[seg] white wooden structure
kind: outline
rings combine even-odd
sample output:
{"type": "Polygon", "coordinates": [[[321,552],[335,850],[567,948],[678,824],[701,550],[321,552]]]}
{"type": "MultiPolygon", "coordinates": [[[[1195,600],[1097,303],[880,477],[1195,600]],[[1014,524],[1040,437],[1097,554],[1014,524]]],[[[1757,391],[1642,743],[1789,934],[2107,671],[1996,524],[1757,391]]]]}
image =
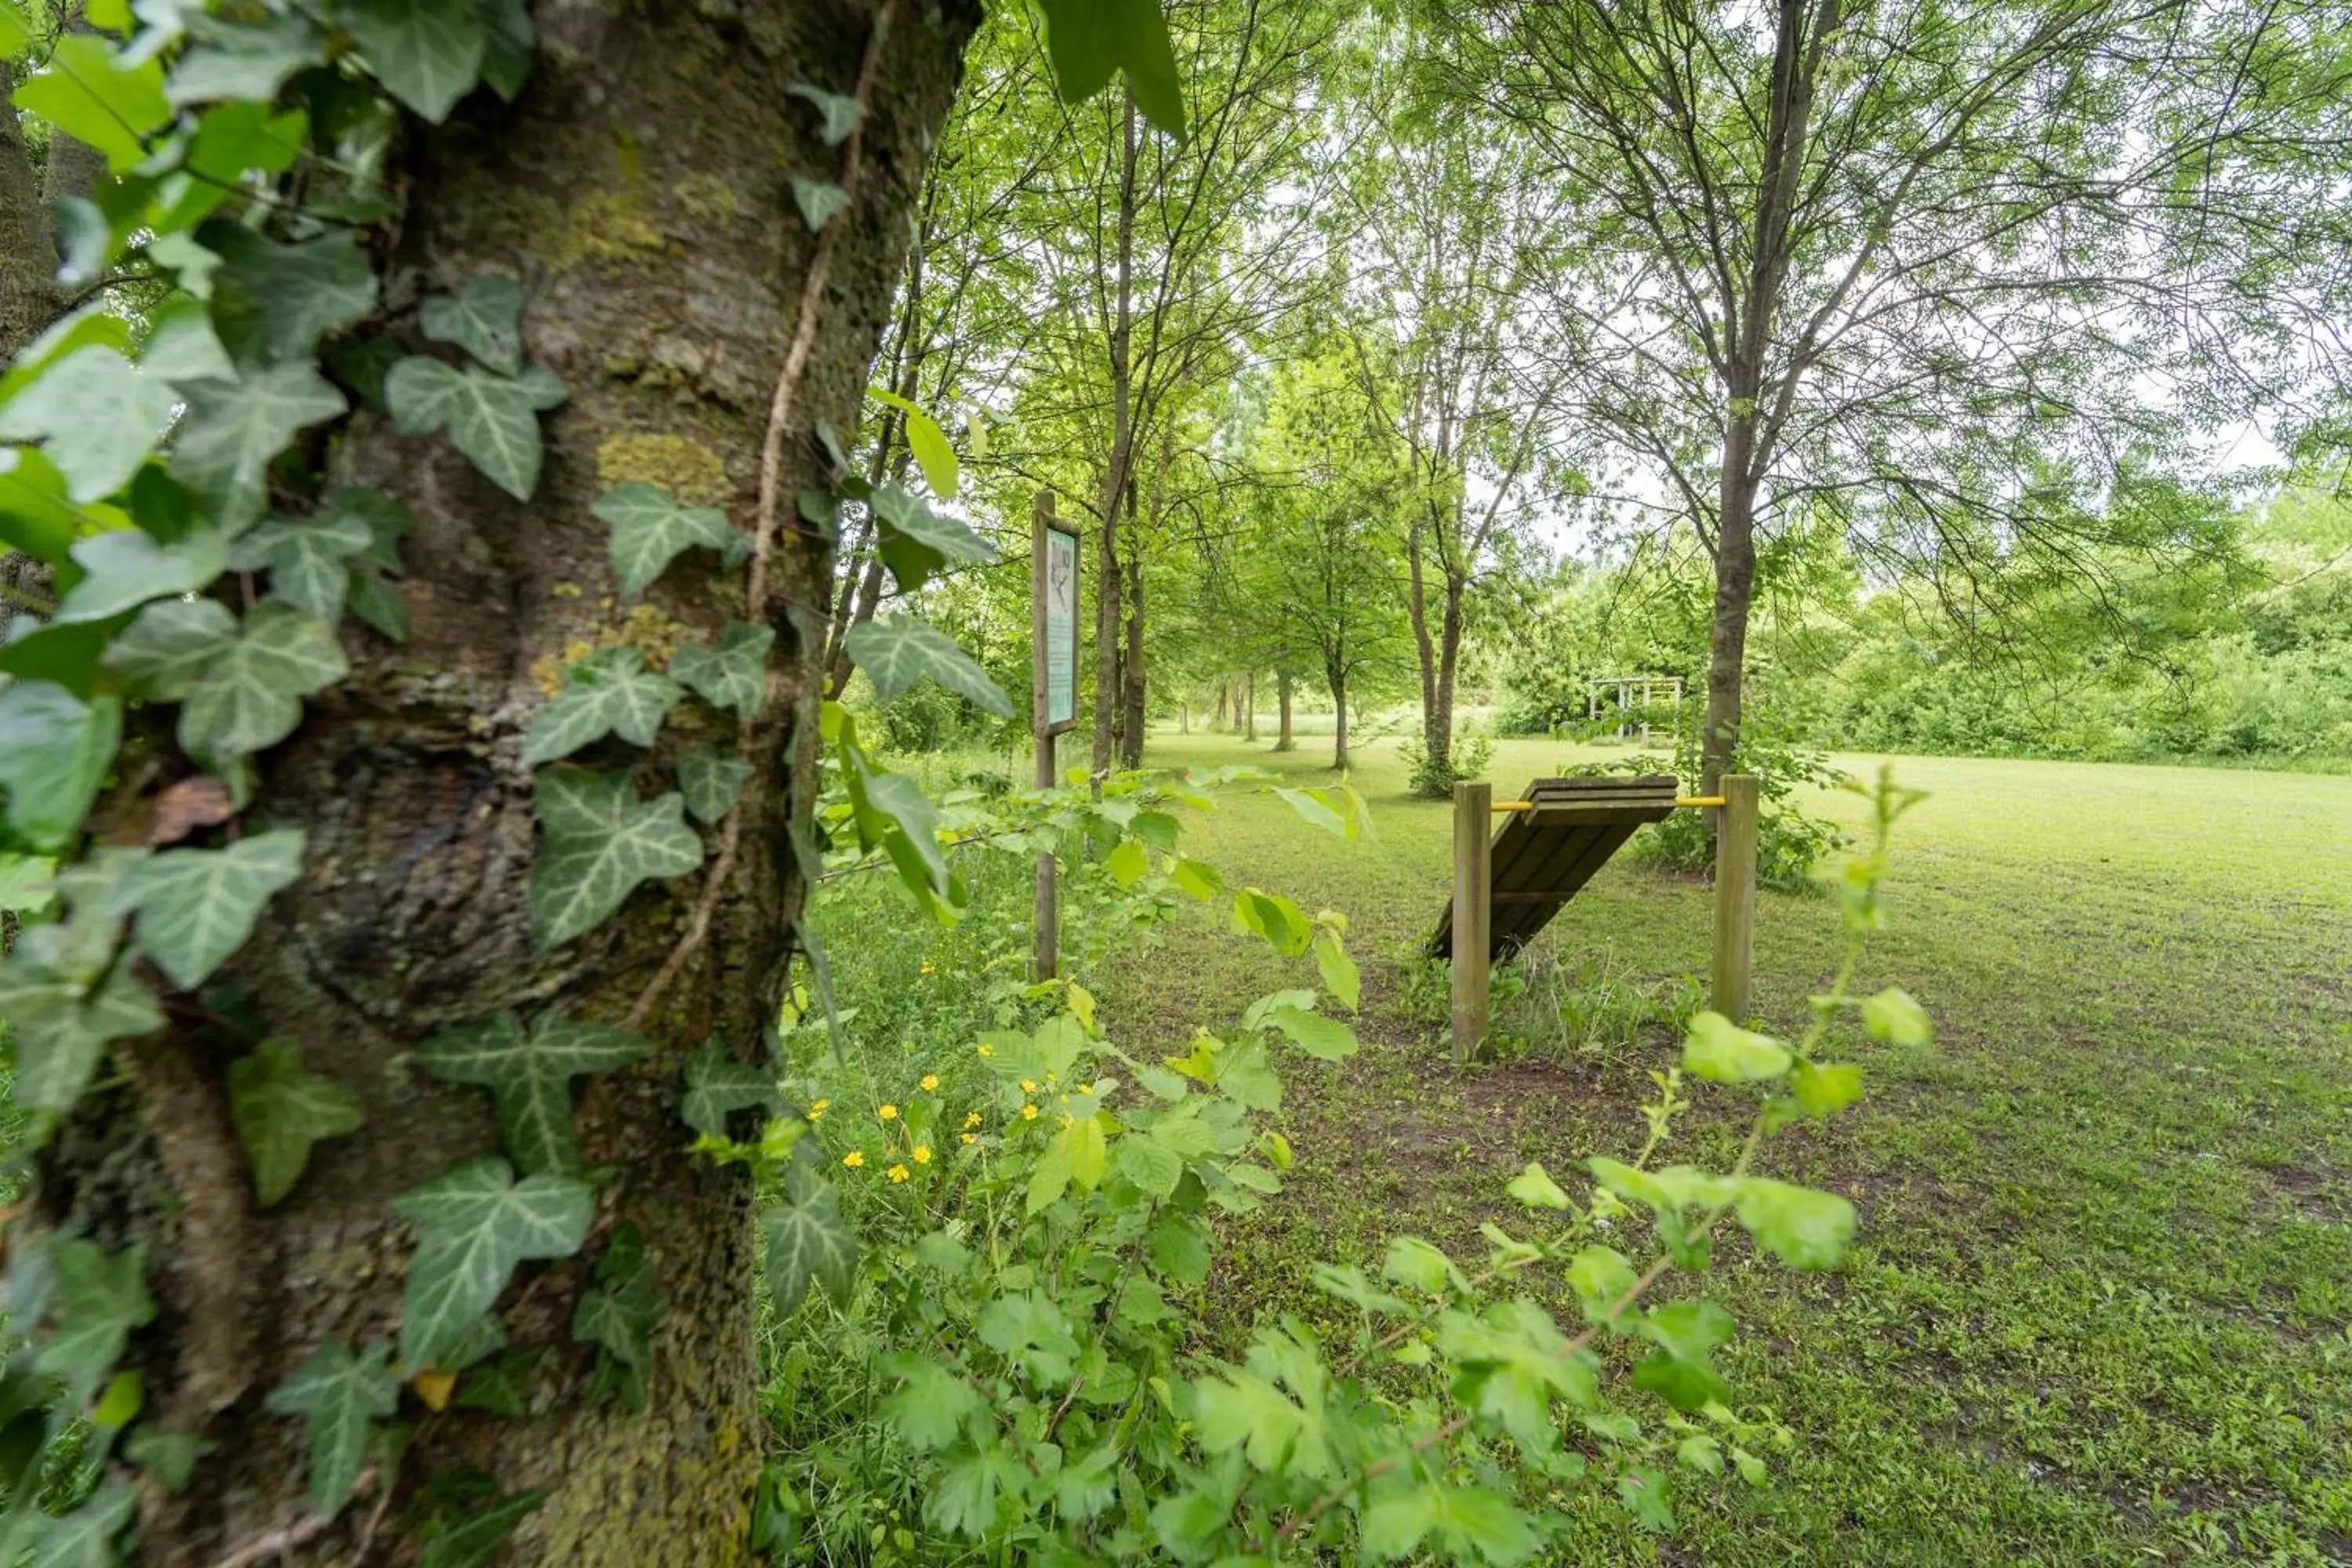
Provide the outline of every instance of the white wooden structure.
{"type": "Polygon", "coordinates": [[[1652,742],[1651,715],[1662,697],[1678,710],[1684,698],[1684,679],[1680,676],[1643,674],[1590,678],[1588,681],[1588,721],[1598,723],[1605,710],[1627,715],[1614,734],[1619,741],[1638,738],[1644,746],[1652,742]]]}

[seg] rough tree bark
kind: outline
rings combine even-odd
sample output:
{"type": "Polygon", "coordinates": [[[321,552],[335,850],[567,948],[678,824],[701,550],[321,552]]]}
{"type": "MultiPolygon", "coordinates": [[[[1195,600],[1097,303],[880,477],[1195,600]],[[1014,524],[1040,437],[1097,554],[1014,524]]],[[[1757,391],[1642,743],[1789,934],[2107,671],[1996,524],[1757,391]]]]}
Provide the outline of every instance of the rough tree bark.
{"type": "MultiPolygon", "coordinates": [[[[143,1500],[142,1563],[203,1566],[303,1517],[299,1422],[264,1413],[263,1396],[331,1333],[356,1346],[395,1334],[412,1232],[387,1206],[395,1194],[497,1144],[486,1097],[417,1072],[409,1053],[438,1030],[512,1008],[617,1021],[677,942],[700,879],[641,889],[616,918],[551,955],[536,948],[526,890],[536,847],[522,734],[571,646],[636,641],[658,658],[745,613],[740,575],[682,562],[637,610],[617,604],[595,496],[627,479],[655,479],[750,525],[768,415],[814,247],[780,171],[840,169],[793,83],[851,90],[875,30],[875,0],[784,0],[688,7],[573,0],[537,7],[542,46],[532,82],[512,108],[478,93],[444,128],[412,127],[401,154],[411,206],[387,268],[396,326],[418,350],[405,281],[447,290],[490,271],[524,282],[526,353],[562,376],[571,400],[546,420],[547,469],[532,502],[512,502],[442,442],[409,442],[362,413],[339,440],[332,478],[383,486],[415,511],[403,590],[415,624],[403,647],[347,626],[353,671],[266,761],[256,826],[299,825],[310,834],[305,868],[227,973],[248,992],[261,1028],[362,1098],[364,1129],[319,1146],[292,1196],[265,1215],[252,1210],[226,1106],[225,1068],[248,1044],[192,1008],[124,1055],[128,1080],[91,1098],[44,1161],[39,1204],[114,1245],[144,1239],[162,1315],[133,1341],[151,1413],[215,1445],[183,1496],[143,1500]]],[[[821,647],[799,641],[789,608],[826,604],[832,542],[788,527],[763,614],[779,633],[770,742],[745,796],[744,852],[707,945],[651,1015],[652,1059],[588,1082],[578,1114],[586,1163],[611,1170],[583,1256],[522,1273],[500,1307],[512,1343],[547,1348],[527,1420],[449,1409],[417,1428],[383,1530],[359,1543],[377,1499],[364,1496],[334,1528],[266,1562],[375,1565],[415,1560],[402,1512],[418,1489],[461,1467],[547,1494],[502,1561],[576,1568],[749,1564],[748,1525],[761,1447],[753,1336],[752,1195],[740,1174],[688,1154],[675,1107],[683,1055],[709,1037],[749,1058],[763,1048],[802,898],[786,830],[809,817],[821,647]],[[643,1232],[666,1296],[645,1415],[582,1398],[590,1363],[568,1326],[604,1238],[621,1222],[643,1232]]],[[[814,350],[782,451],[782,503],[824,477],[806,435],[815,419],[852,426],[908,238],[906,220],[981,10],[976,0],[884,4],[897,14],[877,53],[859,201],[843,215],[814,350]]],[[[640,770],[649,790],[666,787],[677,733],[640,770]]]]}
{"type": "Polygon", "coordinates": [[[1293,697],[1294,679],[1287,668],[1278,668],[1276,671],[1278,710],[1278,733],[1273,751],[1279,752],[1296,750],[1293,719],[1293,697]]]}

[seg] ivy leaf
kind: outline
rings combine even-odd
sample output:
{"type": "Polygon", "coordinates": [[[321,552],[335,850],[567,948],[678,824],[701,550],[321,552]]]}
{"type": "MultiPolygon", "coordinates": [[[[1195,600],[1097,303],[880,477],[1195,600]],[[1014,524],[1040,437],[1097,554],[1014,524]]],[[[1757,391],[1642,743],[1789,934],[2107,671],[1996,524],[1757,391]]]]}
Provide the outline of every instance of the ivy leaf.
{"type": "Polygon", "coordinates": [[[359,1098],[345,1086],[306,1070],[293,1044],[271,1040],[230,1065],[228,1075],[232,1121],[252,1170],[257,1203],[262,1209],[273,1206],[289,1192],[305,1168],[313,1143],[359,1130],[363,1119],[359,1098]]]}
{"type": "Polygon", "coordinates": [[[684,797],[674,792],[640,805],[628,775],[572,769],[542,770],[535,784],[535,811],[546,838],[533,869],[531,897],[541,946],[551,949],[589,930],[614,912],[640,882],[685,875],[701,866],[702,839],[683,820],[684,797]]]}
{"type": "Polygon", "coordinates": [[[645,1375],[651,1366],[651,1336],[667,1304],[657,1290],[655,1273],[635,1226],[619,1226],[595,1269],[596,1288],[583,1294],[574,1312],[571,1331],[573,1341],[599,1347],[601,1373],[608,1363],[626,1370],[627,1376],[614,1381],[633,1410],[644,1408],[645,1375]]]}
{"type": "Polygon", "coordinates": [[[416,1054],[420,1064],[444,1080],[489,1089],[493,1096],[503,1145],[526,1173],[575,1173],[580,1163],[571,1085],[573,1077],[610,1070],[644,1058],[651,1047],[643,1037],[622,1029],[574,1021],[554,1012],[541,1015],[527,1036],[516,1016],[509,1011],[482,1023],[442,1034],[425,1044],[416,1054]]]}
{"type": "Polygon", "coordinates": [[[459,346],[483,366],[510,376],[521,370],[520,319],[523,302],[522,289],[515,280],[493,273],[476,278],[458,295],[429,297],[422,305],[418,321],[426,338],[459,346]]]}
{"type": "Polygon", "coordinates": [[[347,562],[370,548],[373,537],[364,519],[348,513],[331,512],[311,520],[269,519],[240,537],[229,550],[228,566],[238,571],[268,570],[272,594],[331,628],[340,623],[352,575],[347,562]]]}
{"type": "Polygon", "coordinates": [[[338,1339],[329,1338],[266,1399],[267,1407],[275,1414],[303,1416],[306,1422],[309,1498],[312,1512],[320,1521],[332,1521],[348,1502],[364,1466],[374,1421],[395,1413],[402,1384],[386,1365],[392,1346],[379,1340],[356,1356],[338,1339]]]}
{"type": "Polygon", "coordinates": [[[329,629],[283,602],[267,601],[247,616],[241,635],[225,647],[185,696],[176,731],[182,749],[216,773],[224,773],[238,759],[277,743],[293,731],[301,718],[301,699],[344,678],[349,668],[340,646],[329,629]]]}
{"type": "Polygon", "coordinates": [[[236,371],[215,329],[208,308],[195,300],[184,298],[172,302],[157,312],[156,321],[139,354],[139,369],[149,376],[161,379],[175,387],[208,380],[235,380],[236,371]]]}
{"type": "Polygon", "coordinates": [[[290,77],[324,58],[326,37],[314,22],[298,14],[267,14],[249,19],[215,18],[198,12],[185,16],[194,40],[173,67],[163,88],[168,101],[175,108],[218,100],[237,100],[227,106],[266,108],[290,77]]]}
{"type": "Polygon", "coordinates": [[[212,322],[225,349],[241,364],[309,363],[323,340],[370,313],[378,300],[377,281],[367,256],[347,233],[289,245],[277,244],[238,221],[215,217],[196,230],[197,241],[222,259],[213,277],[212,322]]]}
{"type": "Polygon", "coordinates": [[[119,1480],[108,1480],[71,1512],[48,1521],[38,1539],[26,1568],[114,1568],[121,1561],[117,1542],[131,1521],[139,1494],[132,1486],[119,1480]]]}
{"type": "Polygon", "coordinates": [[[61,1111],[70,1109],[80,1097],[106,1046],[113,1040],[141,1037],[163,1027],[163,1018],[152,995],[121,964],[109,969],[95,988],[65,960],[62,926],[47,925],[20,932],[13,960],[0,968],[0,1016],[7,1020],[16,1058],[12,1098],[19,1108],[61,1111]]]}
{"type": "MultiPolygon", "coordinates": [[[[522,759],[527,767],[561,759],[613,732],[640,748],[652,745],[665,717],[684,694],[677,681],[646,668],[643,651],[625,646],[602,650],[566,668],[564,689],[536,714],[526,738],[522,759]]],[[[675,662],[684,663],[683,650],[675,662]]]]}
{"type": "Polygon", "coordinates": [[[536,35],[528,0],[487,0],[482,11],[487,41],[480,79],[504,100],[512,102],[528,80],[536,52],[536,35]]]}
{"type": "Polygon", "coordinates": [[[500,1548],[520,1522],[538,1509],[545,1496],[544,1490],[531,1489],[501,1498],[485,1510],[468,1516],[425,1543],[417,1560],[417,1568],[493,1568],[500,1548]]]}
{"type": "Polygon", "coordinates": [[[488,39],[476,0],[344,0],[338,9],[339,19],[353,37],[375,77],[393,96],[425,119],[437,124],[482,74],[488,39]]]}
{"type": "Polygon", "coordinates": [[[210,600],[169,599],[149,604],[109,647],[103,664],[127,677],[142,693],[152,699],[174,702],[183,698],[214,660],[236,638],[237,627],[234,615],[224,605],[210,600]]]}
{"type": "Polygon", "coordinates": [[[94,345],[79,349],[49,367],[0,409],[0,437],[43,442],[48,458],[66,480],[68,498],[83,505],[107,497],[127,484],[154,448],[178,402],[172,387],[158,377],[143,374],[114,348],[94,345]]]}
{"type": "Polygon", "coordinates": [[[110,531],[80,541],[72,549],[72,560],[87,574],[64,598],[54,620],[61,625],[108,619],[157,598],[184,595],[205,587],[219,576],[226,556],[221,535],[207,528],[167,545],[136,528],[110,531]]]}
{"type": "Polygon", "coordinates": [[[400,1354],[404,1367],[418,1371],[436,1364],[471,1332],[474,1321],[491,1308],[521,1260],[571,1257],[582,1247],[593,1212],[593,1197],[584,1183],[544,1173],[516,1181],[508,1163],[492,1155],[465,1161],[393,1200],[393,1209],[419,1227],[423,1237],[407,1270],[400,1354]]]}
{"type": "Polygon", "coordinates": [[[700,821],[716,824],[733,809],[753,770],[747,759],[709,746],[697,746],[680,753],[677,759],[677,780],[688,812],[700,821]]]}
{"type": "Polygon", "coordinates": [[[174,1497],[184,1491],[200,1459],[216,1449],[216,1444],[184,1432],[150,1423],[141,1425],[124,1443],[125,1458],[174,1497]]]}
{"type": "Polygon", "coordinates": [[[609,554],[623,594],[640,595],[684,549],[699,544],[719,550],[727,566],[738,564],[749,552],[751,543],[726,521],[725,512],[717,508],[686,507],[663,488],[646,482],[631,482],[607,492],[593,504],[593,514],[611,526],[609,554]]]}
{"type": "Polygon", "coordinates": [[[180,990],[194,990],[246,942],[267,900],[299,877],[305,836],[301,829],[281,829],[250,837],[222,849],[174,848],[144,860],[132,874],[125,897],[140,915],[138,930],[142,947],[180,990]]]}
{"type": "Polygon", "coordinates": [[[774,629],[731,621],[723,627],[718,646],[694,645],[679,648],[669,667],[676,678],[714,707],[728,710],[746,719],[757,712],[766,696],[766,658],[775,639],[774,629]]]}
{"type": "Polygon", "coordinates": [[[293,362],[251,370],[235,382],[205,382],[188,391],[189,413],[173,446],[170,474],[213,502],[216,521],[232,529],[258,516],[264,509],[268,467],[304,427],[345,413],[348,405],[342,395],[306,362],[293,362]]]}
{"type": "Polygon", "coordinates": [[[836,1303],[845,1300],[855,1281],[859,1244],[839,1212],[837,1194],[823,1179],[796,1169],[788,1180],[791,1202],[766,1209],[760,1218],[766,1243],[767,1277],[773,1303],[779,1317],[789,1317],[799,1309],[812,1281],[821,1284],[836,1303]]]}
{"type": "Polygon", "coordinates": [[[115,697],[100,696],[85,702],[63,687],[48,681],[17,679],[0,687],[0,789],[6,793],[6,825],[32,847],[44,850],[64,849],[73,843],[114,758],[121,734],[121,703],[115,697]]]}
{"type": "Polygon", "coordinates": [[[805,82],[790,84],[786,90],[789,94],[803,99],[817,108],[822,117],[821,138],[827,147],[840,146],[854,132],[863,115],[863,106],[856,98],[828,91],[805,82]]]}
{"type": "Polygon", "coordinates": [[[805,223],[812,232],[821,231],[830,220],[848,205],[850,199],[847,192],[838,184],[795,175],[790,179],[795,200],[805,223]]]}
{"type": "Polygon", "coordinates": [[[728,1116],[738,1110],[760,1107],[775,1115],[782,1111],[782,1098],[772,1071],[766,1067],[738,1061],[714,1041],[707,1043],[689,1057],[685,1067],[686,1089],[680,1106],[680,1118],[697,1132],[714,1137],[724,1137],[728,1116]]]}
{"type": "Polygon", "coordinates": [[[145,137],[171,121],[173,112],[163,93],[162,68],[150,60],[124,69],[110,41],[91,34],[68,33],[58,37],[48,66],[16,89],[14,101],[58,129],[103,153],[112,173],[127,174],[146,156],[145,137]]]}
{"type": "Polygon", "coordinates": [[[883,700],[890,700],[927,678],[988,711],[1007,718],[1014,711],[1008,698],[990,677],[955,641],[914,616],[894,616],[871,620],[850,629],[845,643],[851,658],[868,675],[883,700]]]}
{"type": "Polygon", "coordinates": [[[111,1254],[91,1240],[75,1238],[59,1242],[51,1252],[57,1298],[52,1334],[36,1363],[40,1371],[61,1378],[83,1400],[109,1376],[121,1359],[131,1331],[152,1321],[157,1308],[144,1283],[144,1246],[141,1242],[111,1254]]]}
{"type": "Polygon", "coordinates": [[[566,396],[560,382],[542,367],[532,365],[517,377],[506,377],[471,364],[461,370],[427,357],[413,356],[395,363],[384,380],[384,398],[400,433],[415,437],[446,429],[453,444],[482,473],[516,499],[528,500],[535,489],[544,455],[538,412],[560,405],[566,396]]]}
{"type": "Polygon", "coordinates": [[[351,575],[347,599],[352,612],[390,641],[405,642],[409,627],[406,606],[396,589],[372,572],[353,571],[351,575]]]}

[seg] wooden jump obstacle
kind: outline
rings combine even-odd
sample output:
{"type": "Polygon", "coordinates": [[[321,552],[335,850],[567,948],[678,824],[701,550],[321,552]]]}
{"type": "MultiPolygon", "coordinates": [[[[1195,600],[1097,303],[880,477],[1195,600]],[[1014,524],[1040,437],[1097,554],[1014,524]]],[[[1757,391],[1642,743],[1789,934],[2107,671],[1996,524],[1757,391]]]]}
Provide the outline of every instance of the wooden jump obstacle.
{"type": "Polygon", "coordinates": [[[1746,1016],[1751,965],[1759,798],[1758,781],[1753,775],[1725,775],[1720,796],[1682,799],[1672,774],[1621,778],[1538,779],[1519,800],[1494,803],[1486,783],[1462,783],[1454,787],[1454,880],[1452,897],[1427,947],[1432,955],[1452,961],[1452,1036],[1455,1059],[1464,1061],[1486,1032],[1491,966],[1520,951],[1643,824],[1662,820],[1678,807],[1717,811],[1713,1007],[1736,1021],[1746,1016]],[[1506,818],[1498,832],[1490,824],[1497,813],[1506,818]]]}

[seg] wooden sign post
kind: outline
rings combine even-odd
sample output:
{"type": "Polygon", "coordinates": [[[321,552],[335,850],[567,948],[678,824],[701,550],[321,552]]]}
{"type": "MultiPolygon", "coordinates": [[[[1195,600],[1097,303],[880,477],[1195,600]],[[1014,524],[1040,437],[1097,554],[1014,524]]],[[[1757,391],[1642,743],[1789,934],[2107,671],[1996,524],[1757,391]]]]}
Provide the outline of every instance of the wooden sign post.
{"type": "MultiPolygon", "coordinates": [[[[1076,673],[1078,662],[1078,604],[1081,552],[1079,529],[1055,520],[1053,491],[1046,489],[1038,493],[1033,516],[1033,723],[1036,747],[1036,784],[1042,790],[1057,784],[1055,738],[1076,726],[1076,673]]],[[[1058,921],[1055,856],[1049,851],[1037,857],[1034,976],[1040,981],[1053,979],[1057,973],[1058,921]]]]}

